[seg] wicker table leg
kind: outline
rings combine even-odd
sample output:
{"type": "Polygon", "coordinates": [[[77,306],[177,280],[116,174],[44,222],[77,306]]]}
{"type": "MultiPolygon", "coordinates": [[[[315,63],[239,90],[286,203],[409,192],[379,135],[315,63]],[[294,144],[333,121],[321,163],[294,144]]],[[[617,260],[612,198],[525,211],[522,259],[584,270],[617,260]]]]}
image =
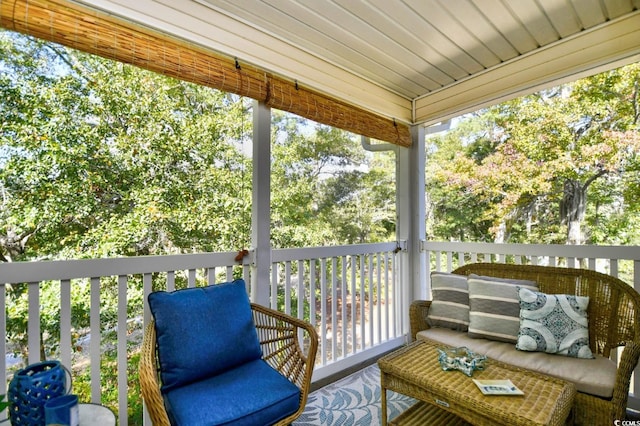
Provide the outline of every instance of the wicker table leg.
{"type": "Polygon", "coordinates": [[[387,394],[386,396],[387,391],[384,385],[385,381],[384,378],[384,374],[385,373],[381,372],[381,406],[382,410],[381,415],[382,417],[381,422],[381,426],[387,426],[387,394]]]}

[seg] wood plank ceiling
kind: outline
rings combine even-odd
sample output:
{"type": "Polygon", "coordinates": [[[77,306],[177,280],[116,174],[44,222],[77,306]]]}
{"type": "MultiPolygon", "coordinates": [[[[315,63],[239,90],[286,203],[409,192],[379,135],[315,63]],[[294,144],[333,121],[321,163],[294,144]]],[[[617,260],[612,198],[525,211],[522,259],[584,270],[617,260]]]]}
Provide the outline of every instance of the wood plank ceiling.
{"type": "Polygon", "coordinates": [[[558,83],[640,60],[640,0],[275,0],[79,0],[79,2],[171,34],[254,65],[350,103],[407,124],[429,124],[500,101],[558,83]]]}

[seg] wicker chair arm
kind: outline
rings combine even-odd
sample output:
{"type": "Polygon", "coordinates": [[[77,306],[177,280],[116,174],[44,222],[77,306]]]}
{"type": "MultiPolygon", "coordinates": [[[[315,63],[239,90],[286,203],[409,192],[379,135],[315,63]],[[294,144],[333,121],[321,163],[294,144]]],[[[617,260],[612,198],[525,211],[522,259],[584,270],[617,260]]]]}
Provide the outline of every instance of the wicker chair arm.
{"type": "Polygon", "coordinates": [[[425,330],[431,328],[427,322],[427,315],[432,301],[422,300],[416,300],[411,303],[409,311],[410,319],[410,340],[412,341],[416,339],[416,334],[420,331],[425,330]]]}
{"type": "Polygon", "coordinates": [[[154,426],[169,426],[170,423],[165,410],[164,403],[160,390],[156,358],[156,336],[154,322],[152,321],[146,326],[141,352],[141,357],[139,367],[139,377],[142,395],[146,406],[154,426]]]}
{"type": "Polygon", "coordinates": [[[293,414],[277,423],[279,425],[287,425],[301,414],[304,410],[310,389],[312,376],[318,345],[318,336],[314,327],[309,323],[272,309],[253,303],[251,305],[258,336],[263,352],[263,358],[270,366],[278,371],[300,389],[300,402],[299,409],[293,414]],[[300,345],[303,340],[306,350],[300,345]]]}
{"type": "Polygon", "coordinates": [[[310,382],[315,360],[318,344],[318,334],[314,327],[309,323],[278,311],[253,303],[251,305],[253,311],[255,325],[258,333],[258,337],[263,351],[263,359],[269,363],[272,367],[279,371],[293,383],[302,388],[304,382],[310,382]],[[306,351],[301,344],[301,339],[306,344],[306,351]]]}
{"type": "Polygon", "coordinates": [[[628,396],[630,385],[631,376],[640,359],[640,342],[634,341],[626,344],[622,352],[618,366],[612,402],[614,412],[613,419],[625,419],[628,396]]]}

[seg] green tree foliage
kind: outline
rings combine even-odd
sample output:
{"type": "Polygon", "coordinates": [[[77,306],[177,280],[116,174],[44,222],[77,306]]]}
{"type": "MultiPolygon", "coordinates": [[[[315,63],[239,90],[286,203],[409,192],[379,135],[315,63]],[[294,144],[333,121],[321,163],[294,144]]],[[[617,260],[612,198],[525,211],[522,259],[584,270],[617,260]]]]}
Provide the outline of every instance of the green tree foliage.
{"type": "Polygon", "coordinates": [[[274,130],[272,154],[272,243],[274,247],[294,247],[386,241],[393,236],[395,225],[395,192],[393,168],[388,159],[389,155],[365,153],[355,135],[333,128],[317,124],[312,128],[308,122],[293,116],[274,112],[274,130]]]}
{"type": "Polygon", "coordinates": [[[494,127],[486,127],[481,116],[472,115],[449,132],[429,140],[427,146],[427,213],[428,217],[427,230],[428,236],[446,240],[471,241],[486,241],[486,231],[490,224],[490,218],[484,217],[484,211],[490,207],[491,200],[483,199],[473,191],[467,178],[480,163],[494,148],[490,132],[494,127]]]}
{"type": "Polygon", "coordinates": [[[4,261],[59,257],[134,255],[178,252],[230,250],[239,234],[247,234],[250,191],[241,191],[243,178],[250,175],[250,163],[238,148],[247,131],[245,127],[247,110],[244,102],[221,93],[80,53],[21,37],[16,40],[4,33],[2,56],[4,72],[0,81],[3,120],[0,135],[2,139],[0,186],[3,195],[0,229],[0,252],[4,261]],[[222,225],[219,217],[229,218],[222,225]]]}
{"type": "MultiPolygon", "coordinates": [[[[639,113],[640,107],[638,88],[640,80],[640,65],[629,66],[511,101],[488,109],[466,119],[459,128],[447,135],[434,138],[432,159],[439,163],[429,169],[428,179],[436,217],[442,209],[457,210],[458,216],[453,216],[449,227],[462,231],[448,234],[461,239],[470,237],[482,240],[580,244],[584,243],[637,244],[637,232],[629,232],[629,226],[637,226],[638,166],[640,159],[639,113]],[[447,155],[451,162],[441,162],[447,155]]],[[[436,235],[449,230],[438,223],[433,230],[436,235]]]]}
{"type": "Polygon", "coordinates": [[[395,239],[395,197],[394,156],[390,153],[378,153],[373,155],[368,171],[356,170],[338,172],[324,181],[321,190],[317,210],[325,223],[333,223],[336,227],[336,236],[337,242],[352,244],[380,241],[387,241],[395,239]]]}

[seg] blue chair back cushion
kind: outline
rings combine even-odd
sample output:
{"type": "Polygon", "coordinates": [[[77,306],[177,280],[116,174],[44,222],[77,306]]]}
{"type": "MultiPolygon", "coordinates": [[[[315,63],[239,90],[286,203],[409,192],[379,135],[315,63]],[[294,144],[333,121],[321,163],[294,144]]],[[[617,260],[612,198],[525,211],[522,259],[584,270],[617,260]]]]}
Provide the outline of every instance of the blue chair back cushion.
{"type": "Polygon", "coordinates": [[[164,394],[165,406],[172,425],[205,426],[221,425],[230,426],[250,426],[271,425],[294,413],[298,409],[300,402],[300,390],[282,375],[260,359],[248,363],[216,376],[172,390],[164,394]]]}
{"type": "Polygon", "coordinates": [[[149,294],[148,300],[151,312],[154,317],[161,379],[163,392],[219,374],[250,361],[260,359],[262,354],[244,281],[240,279],[232,282],[170,292],[160,291],[149,294]]]}

